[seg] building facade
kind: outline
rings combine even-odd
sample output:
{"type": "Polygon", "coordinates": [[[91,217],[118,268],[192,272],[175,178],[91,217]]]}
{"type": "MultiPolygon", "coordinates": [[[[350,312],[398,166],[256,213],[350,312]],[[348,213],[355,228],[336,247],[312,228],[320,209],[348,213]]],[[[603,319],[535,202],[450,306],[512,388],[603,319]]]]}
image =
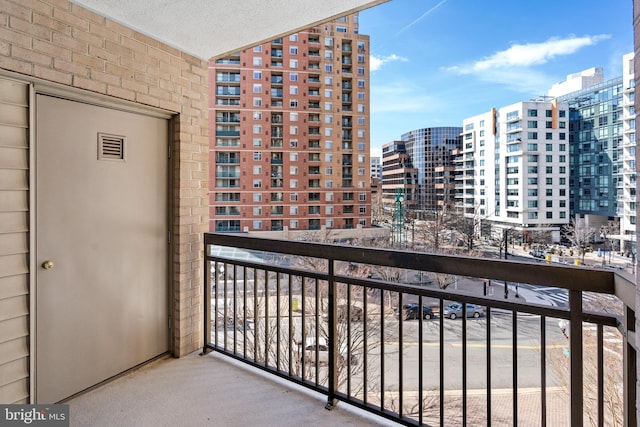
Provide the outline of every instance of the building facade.
{"type": "Polygon", "coordinates": [[[585,219],[587,225],[596,231],[595,241],[601,240],[600,227],[612,223],[620,230],[615,233],[616,249],[628,254],[635,253],[636,201],[635,135],[634,80],[633,53],[623,56],[623,72],[621,77],[595,84],[560,96],[559,100],[567,102],[570,110],[570,159],[571,165],[570,188],[570,203],[571,215],[585,219]]]}
{"type": "Polygon", "coordinates": [[[454,194],[446,192],[452,188],[443,185],[446,178],[452,170],[453,162],[452,151],[460,148],[460,136],[462,129],[458,127],[432,127],[413,130],[402,135],[401,139],[405,144],[407,153],[413,165],[417,170],[417,209],[424,211],[433,211],[444,204],[454,201],[454,194]]]}
{"type": "Polygon", "coordinates": [[[369,125],[369,36],[358,34],[358,18],[356,14],[249,49],[211,63],[209,72],[211,84],[210,147],[210,230],[215,231],[238,232],[337,229],[348,229],[371,226],[371,198],[369,125]]]}
{"type": "Polygon", "coordinates": [[[477,226],[485,233],[498,229],[515,229],[524,241],[528,240],[527,235],[533,232],[550,233],[553,241],[559,241],[561,227],[569,222],[569,171],[568,108],[566,104],[546,99],[539,99],[510,105],[463,120],[462,142],[463,146],[456,159],[457,167],[456,175],[457,205],[467,217],[475,217],[477,226]]]}
{"type": "Polygon", "coordinates": [[[417,169],[412,165],[412,161],[406,150],[405,142],[401,141],[394,141],[383,145],[382,150],[382,203],[387,207],[395,204],[397,197],[400,193],[403,197],[404,206],[408,209],[416,209],[418,205],[417,202],[417,169]]]}

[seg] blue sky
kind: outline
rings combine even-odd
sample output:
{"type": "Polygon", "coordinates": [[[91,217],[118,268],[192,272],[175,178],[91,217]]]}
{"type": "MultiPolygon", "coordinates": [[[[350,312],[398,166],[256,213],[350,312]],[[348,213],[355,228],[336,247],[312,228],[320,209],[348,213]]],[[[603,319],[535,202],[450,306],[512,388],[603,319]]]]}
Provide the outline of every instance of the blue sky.
{"type": "Polygon", "coordinates": [[[371,36],[371,150],[373,156],[380,155],[380,147],[387,142],[399,139],[403,133],[417,128],[443,126],[461,126],[463,119],[497,108],[545,94],[553,83],[565,80],[568,74],[594,67],[603,67],[606,80],[622,74],[622,55],[633,51],[632,0],[513,0],[392,0],[360,13],[360,32],[371,36]]]}

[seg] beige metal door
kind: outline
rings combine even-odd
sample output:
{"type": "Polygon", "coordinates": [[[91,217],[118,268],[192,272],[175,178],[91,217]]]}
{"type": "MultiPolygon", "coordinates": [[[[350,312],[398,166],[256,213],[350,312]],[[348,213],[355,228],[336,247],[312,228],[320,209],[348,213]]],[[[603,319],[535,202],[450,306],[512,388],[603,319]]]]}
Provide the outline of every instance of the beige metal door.
{"type": "Polygon", "coordinates": [[[38,404],[57,402],[167,351],[168,347],[168,315],[167,268],[168,248],[167,181],[168,124],[167,120],[41,95],[36,100],[36,332],[36,395],[38,404]]]}

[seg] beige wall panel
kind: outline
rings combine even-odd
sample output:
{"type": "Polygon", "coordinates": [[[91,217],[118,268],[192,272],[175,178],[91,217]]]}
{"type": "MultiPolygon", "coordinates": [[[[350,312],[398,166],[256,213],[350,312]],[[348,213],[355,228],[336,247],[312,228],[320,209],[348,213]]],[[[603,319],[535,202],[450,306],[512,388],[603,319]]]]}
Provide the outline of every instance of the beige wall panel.
{"type": "MultiPolygon", "coordinates": [[[[3,277],[16,275],[20,274],[24,274],[28,273],[28,257],[23,254],[0,256],[0,273],[3,277]]],[[[0,310],[0,314],[2,313],[0,310]]]]}
{"type": "Polygon", "coordinates": [[[3,378],[3,383],[7,384],[24,381],[28,377],[29,373],[29,364],[27,358],[19,358],[19,359],[0,365],[0,378],[3,378]]]}
{"type": "Polygon", "coordinates": [[[4,299],[15,296],[20,295],[25,295],[29,292],[28,279],[26,275],[19,274],[21,275],[17,275],[5,277],[0,277],[0,299],[4,299]]]}
{"type": "Polygon", "coordinates": [[[0,169],[0,190],[11,189],[28,189],[28,173],[26,170],[12,169],[0,169]]]}
{"type": "Polygon", "coordinates": [[[28,235],[25,233],[8,233],[4,234],[0,234],[0,255],[7,255],[24,253],[28,253],[28,235]]]}
{"type": "Polygon", "coordinates": [[[0,300],[0,320],[12,319],[20,316],[28,314],[28,309],[29,305],[28,296],[24,295],[17,296],[0,300]]]}
{"type": "Polygon", "coordinates": [[[0,123],[5,125],[20,126],[26,127],[28,125],[29,117],[29,113],[28,109],[20,105],[4,104],[0,101],[0,123]]]}
{"type": "Polygon", "coordinates": [[[27,337],[24,337],[5,342],[0,345],[0,364],[8,363],[29,355],[29,342],[27,337]]]}
{"type": "Polygon", "coordinates": [[[28,231],[28,213],[24,212],[0,212],[0,233],[15,232],[24,232],[28,231]]]}
{"type": "MultiPolygon", "coordinates": [[[[29,332],[28,317],[24,316],[18,317],[0,322],[0,343],[6,342],[27,336],[29,332]]],[[[1,374],[0,378],[4,378],[1,374]]]]}
{"type": "Polygon", "coordinates": [[[28,383],[27,378],[20,380],[8,383],[4,386],[0,386],[0,402],[11,404],[21,404],[28,403],[29,390],[28,383]]]}
{"type": "Polygon", "coordinates": [[[0,142],[0,146],[9,147],[15,147],[28,148],[28,129],[23,128],[21,127],[7,126],[0,123],[0,135],[2,135],[2,139],[0,142]]]}
{"type": "Polygon", "coordinates": [[[24,191],[0,191],[0,212],[21,211],[28,211],[28,193],[24,191]]]}
{"type": "Polygon", "coordinates": [[[14,104],[18,104],[26,107],[28,104],[29,95],[28,86],[22,82],[6,79],[0,79],[0,102],[14,104]]]}
{"type": "Polygon", "coordinates": [[[14,148],[0,147],[0,168],[19,169],[28,169],[28,151],[24,149],[18,148],[14,148]]]}

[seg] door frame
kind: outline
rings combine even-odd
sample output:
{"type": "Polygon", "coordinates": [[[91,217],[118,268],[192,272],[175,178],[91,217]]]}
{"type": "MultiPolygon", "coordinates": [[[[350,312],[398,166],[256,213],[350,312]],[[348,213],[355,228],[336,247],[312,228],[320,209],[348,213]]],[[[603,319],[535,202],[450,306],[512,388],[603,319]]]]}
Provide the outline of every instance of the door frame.
{"type": "Polygon", "coordinates": [[[37,209],[36,166],[36,148],[37,144],[36,133],[36,95],[40,94],[52,96],[72,101],[163,119],[168,121],[167,150],[167,180],[166,184],[167,198],[167,256],[166,287],[168,306],[168,317],[167,321],[168,339],[167,347],[169,352],[174,353],[174,346],[172,321],[174,309],[173,248],[170,236],[173,234],[174,222],[173,195],[174,164],[175,160],[171,155],[174,142],[174,122],[178,113],[100,94],[0,69],[0,76],[29,84],[29,144],[29,248],[29,344],[30,348],[29,357],[29,401],[34,405],[36,396],[36,359],[35,355],[38,350],[36,342],[37,297],[37,263],[35,250],[37,241],[36,216],[37,209]]]}

